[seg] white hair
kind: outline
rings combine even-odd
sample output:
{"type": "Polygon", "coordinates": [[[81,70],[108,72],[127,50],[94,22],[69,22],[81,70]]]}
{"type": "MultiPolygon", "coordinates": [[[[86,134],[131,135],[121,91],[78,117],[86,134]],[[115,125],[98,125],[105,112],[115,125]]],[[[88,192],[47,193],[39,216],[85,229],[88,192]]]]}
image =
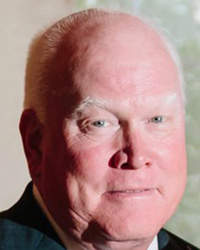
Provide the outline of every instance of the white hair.
{"type": "MultiPolygon", "coordinates": [[[[94,26],[94,24],[101,24],[102,20],[106,20],[123,13],[96,9],[89,9],[73,14],[62,19],[46,30],[36,35],[31,44],[27,62],[25,80],[25,90],[24,107],[25,109],[29,108],[34,109],[39,119],[43,123],[45,123],[48,109],[48,101],[54,101],[53,97],[57,96],[57,100],[61,94],[61,87],[59,83],[56,87],[55,85],[55,81],[51,81],[51,71],[52,69],[51,64],[55,62],[58,53],[62,43],[67,44],[70,39],[73,49],[76,49],[77,44],[72,44],[73,40],[74,34],[90,26],[94,26]]],[[[141,20],[155,30],[162,38],[165,45],[178,69],[183,95],[183,101],[184,99],[184,82],[181,63],[177,51],[163,32],[150,22],[143,19],[141,20]]],[[[66,58],[70,66],[70,58],[66,58]]],[[[52,77],[58,77],[59,73],[56,74],[52,77]]],[[[71,56],[73,57],[73,52],[71,56]]]]}

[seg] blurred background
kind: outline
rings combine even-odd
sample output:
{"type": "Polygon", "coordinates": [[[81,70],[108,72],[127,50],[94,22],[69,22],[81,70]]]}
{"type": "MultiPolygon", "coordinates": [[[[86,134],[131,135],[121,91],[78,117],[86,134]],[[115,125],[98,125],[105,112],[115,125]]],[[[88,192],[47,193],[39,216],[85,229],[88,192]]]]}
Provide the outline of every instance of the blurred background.
{"type": "Polygon", "coordinates": [[[177,47],[183,62],[185,78],[187,84],[186,133],[188,160],[188,180],[185,195],[176,213],[167,224],[166,228],[200,247],[200,239],[199,235],[200,223],[200,0],[170,0],[166,1],[160,0],[70,0],[8,0],[0,2],[0,56],[0,129],[1,133],[0,140],[0,211],[5,209],[12,205],[21,195],[27,182],[30,180],[18,130],[19,117],[22,110],[24,81],[24,75],[25,65],[28,47],[32,37],[36,33],[43,27],[47,27],[57,20],[73,12],[81,10],[85,8],[100,7],[119,10],[137,15],[147,16],[165,29],[172,41],[177,47]]]}

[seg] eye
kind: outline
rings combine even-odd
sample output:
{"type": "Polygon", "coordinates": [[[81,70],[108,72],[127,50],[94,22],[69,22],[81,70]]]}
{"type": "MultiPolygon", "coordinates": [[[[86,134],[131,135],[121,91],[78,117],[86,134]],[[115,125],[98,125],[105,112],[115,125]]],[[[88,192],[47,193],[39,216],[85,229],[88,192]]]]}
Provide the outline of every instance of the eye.
{"type": "Polygon", "coordinates": [[[154,123],[161,123],[165,120],[163,116],[156,116],[150,119],[150,121],[154,123]]]}
{"type": "Polygon", "coordinates": [[[108,125],[106,121],[104,120],[96,120],[98,121],[94,121],[92,124],[93,126],[98,127],[104,127],[108,125]]]}

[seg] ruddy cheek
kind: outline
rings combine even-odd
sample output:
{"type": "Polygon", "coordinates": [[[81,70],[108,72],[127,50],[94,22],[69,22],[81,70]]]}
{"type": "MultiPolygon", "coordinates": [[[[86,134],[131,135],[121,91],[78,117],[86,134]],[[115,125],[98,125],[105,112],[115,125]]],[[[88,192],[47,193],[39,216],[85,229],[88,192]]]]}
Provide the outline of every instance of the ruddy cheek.
{"type": "Polygon", "coordinates": [[[106,166],[107,166],[107,162],[105,157],[104,154],[101,149],[97,148],[92,149],[90,150],[86,150],[85,151],[83,147],[78,149],[74,152],[74,160],[72,168],[72,172],[73,174],[76,178],[81,180],[89,185],[94,185],[95,182],[99,182],[106,166]]]}

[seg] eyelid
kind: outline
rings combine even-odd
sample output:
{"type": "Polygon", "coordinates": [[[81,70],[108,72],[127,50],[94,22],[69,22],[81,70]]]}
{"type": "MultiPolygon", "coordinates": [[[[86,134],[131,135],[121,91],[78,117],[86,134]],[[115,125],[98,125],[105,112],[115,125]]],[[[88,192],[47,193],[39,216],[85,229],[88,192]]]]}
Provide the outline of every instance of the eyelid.
{"type": "Polygon", "coordinates": [[[92,125],[96,122],[101,121],[99,122],[103,121],[105,124],[106,122],[106,124],[105,128],[106,127],[109,125],[115,125],[113,126],[119,125],[119,123],[111,119],[103,119],[99,118],[101,119],[93,119],[89,120],[88,118],[88,121],[84,124],[92,125]]]}
{"type": "Polygon", "coordinates": [[[119,123],[113,120],[97,118],[92,118],[94,119],[85,118],[87,119],[82,119],[78,121],[78,125],[80,128],[80,129],[85,131],[90,130],[96,130],[96,131],[101,129],[101,128],[105,129],[114,126],[114,127],[119,126],[119,123]],[[102,121],[106,124],[102,126],[95,126],[94,123],[100,121],[102,121]]]}
{"type": "Polygon", "coordinates": [[[106,120],[102,119],[99,119],[92,121],[91,124],[92,125],[95,127],[104,127],[104,128],[108,126],[109,124],[110,123],[106,120]],[[103,122],[104,124],[103,126],[99,126],[96,124],[95,126],[95,123],[99,123],[97,122],[103,122]]]}
{"type": "Polygon", "coordinates": [[[149,123],[153,123],[157,124],[165,122],[168,120],[167,116],[161,115],[156,115],[154,116],[149,119],[148,118],[146,122],[149,123]],[[152,120],[156,118],[161,118],[161,121],[156,121],[158,122],[152,120]]]}

